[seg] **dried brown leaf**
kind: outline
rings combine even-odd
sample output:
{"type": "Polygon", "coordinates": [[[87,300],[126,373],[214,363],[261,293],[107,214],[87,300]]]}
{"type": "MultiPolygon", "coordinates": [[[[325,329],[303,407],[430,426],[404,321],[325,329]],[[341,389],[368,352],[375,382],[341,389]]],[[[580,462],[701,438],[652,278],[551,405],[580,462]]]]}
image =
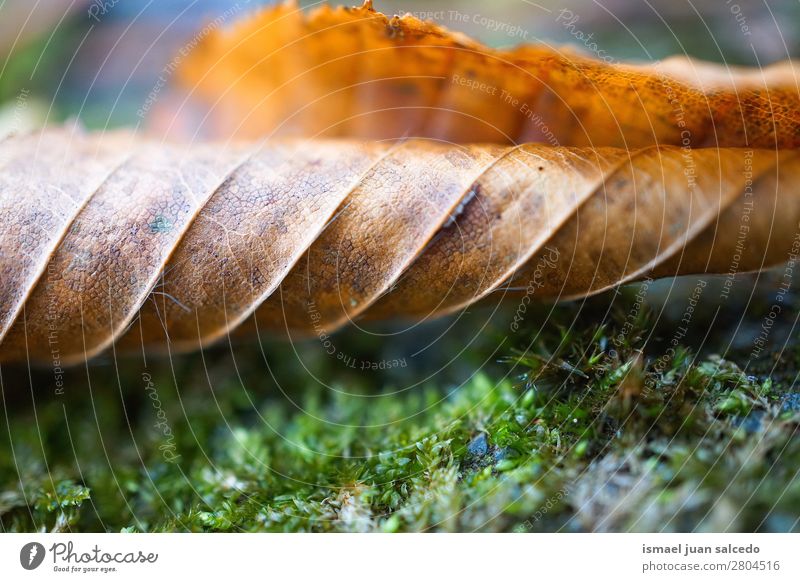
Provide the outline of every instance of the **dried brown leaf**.
{"type": "Polygon", "coordinates": [[[790,87],[795,68],[787,63],[761,73],[701,69],[695,80],[669,68],[615,66],[537,46],[495,52],[461,36],[408,17],[390,19],[365,7],[351,10],[322,8],[306,16],[285,5],[209,38],[184,71],[205,95],[222,95],[223,125],[252,136],[298,133],[311,137],[180,145],[120,134],[87,134],[65,127],[0,141],[0,275],[0,361],[25,360],[73,362],[98,354],[116,342],[120,349],[195,349],[233,332],[330,333],[353,319],[428,318],[456,311],[494,293],[521,292],[524,300],[585,296],[642,277],[700,273],[736,273],[782,263],[797,249],[800,217],[797,90],[790,87]],[[529,101],[566,146],[514,141],[535,139],[535,124],[477,92],[446,80],[456,71],[501,86],[529,101]],[[680,95],[681,117],[665,95],[680,95]]]}

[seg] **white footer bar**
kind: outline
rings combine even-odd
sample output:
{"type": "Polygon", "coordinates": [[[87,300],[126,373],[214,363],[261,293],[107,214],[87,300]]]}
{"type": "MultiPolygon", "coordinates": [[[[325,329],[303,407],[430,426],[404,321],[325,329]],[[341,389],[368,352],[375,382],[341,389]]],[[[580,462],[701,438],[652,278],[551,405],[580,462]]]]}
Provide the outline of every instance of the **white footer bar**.
{"type": "Polygon", "coordinates": [[[748,580],[800,580],[800,535],[764,534],[407,534],[0,534],[0,580],[96,579],[109,580],[165,580],[167,576],[187,575],[197,579],[235,580],[236,574],[257,574],[265,580],[381,581],[474,580],[517,580],[511,576],[534,580],[748,580]]]}

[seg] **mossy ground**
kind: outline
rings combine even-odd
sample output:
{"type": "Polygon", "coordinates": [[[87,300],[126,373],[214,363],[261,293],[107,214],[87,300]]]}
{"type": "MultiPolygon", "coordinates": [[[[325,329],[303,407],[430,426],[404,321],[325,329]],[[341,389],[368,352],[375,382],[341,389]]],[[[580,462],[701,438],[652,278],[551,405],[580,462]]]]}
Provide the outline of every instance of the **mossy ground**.
{"type": "MultiPolygon", "coordinates": [[[[752,362],[747,351],[775,293],[769,282],[760,293],[766,303],[748,300],[700,303],[686,334],[676,335],[690,293],[672,291],[669,302],[642,301],[641,286],[581,303],[546,306],[527,314],[525,328],[507,338],[508,313],[501,311],[455,359],[457,372],[438,372],[421,386],[410,386],[411,379],[425,378],[425,363],[380,374],[358,374],[323,355],[313,373],[324,374],[331,387],[321,387],[297,361],[304,353],[319,354],[319,343],[237,347],[235,361],[224,347],[201,354],[145,362],[127,360],[68,371],[65,394],[56,396],[50,371],[2,368],[4,418],[0,449],[0,524],[3,531],[442,531],[797,531],[800,502],[800,398],[795,385],[800,354],[794,340],[795,294],[788,295],[765,352],[752,362]]],[[[339,347],[378,361],[393,339],[366,342],[346,333],[334,337],[339,347]]],[[[487,321],[487,313],[479,311],[452,327],[451,335],[487,321]]]]}

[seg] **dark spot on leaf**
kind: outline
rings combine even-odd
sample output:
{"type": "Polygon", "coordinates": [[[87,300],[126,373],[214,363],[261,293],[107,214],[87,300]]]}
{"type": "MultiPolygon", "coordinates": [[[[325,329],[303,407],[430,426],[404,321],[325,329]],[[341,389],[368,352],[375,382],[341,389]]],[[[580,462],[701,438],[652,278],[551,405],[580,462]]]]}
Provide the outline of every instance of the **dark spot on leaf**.
{"type": "Polygon", "coordinates": [[[149,223],[148,226],[152,234],[160,234],[169,232],[173,227],[173,225],[167,218],[162,215],[157,215],[152,222],[149,223]]]}

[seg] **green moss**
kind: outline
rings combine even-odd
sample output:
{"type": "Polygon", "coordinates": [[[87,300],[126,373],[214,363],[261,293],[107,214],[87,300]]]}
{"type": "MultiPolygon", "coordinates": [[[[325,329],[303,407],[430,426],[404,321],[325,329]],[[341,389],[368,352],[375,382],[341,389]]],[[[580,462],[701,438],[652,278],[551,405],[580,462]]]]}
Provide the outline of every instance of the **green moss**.
{"type": "MultiPolygon", "coordinates": [[[[335,389],[322,390],[286,359],[287,346],[269,345],[267,364],[255,354],[238,358],[237,377],[223,350],[144,365],[123,361],[120,369],[91,367],[91,383],[73,370],[65,397],[53,396],[45,371],[34,375],[32,392],[25,371],[2,370],[10,426],[0,447],[0,520],[3,530],[218,531],[380,531],[797,530],[800,501],[799,399],[794,391],[796,369],[787,364],[780,374],[760,371],[757,361],[745,372],[746,358],[731,353],[724,359],[708,351],[726,344],[688,337],[673,351],[662,348],[675,322],[637,306],[634,290],[581,305],[568,304],[531,313],[525,330],[499,343],[500,327],[483,331],[483,339],[459,357],[470,371],[466,380],[450,384],[437,376],[433,383],[393,393],[400,376],[354,376],[333,359],[324,371],[335,389]],[[500,345],[501,363],[484,366],[482,362],[500,345]],[[285,395],[275,391],[276,378],[293,389],[285,395]],[[613,314],[598,322],[603,309],[613,314]]],[[[369,349],[346,335],[336,336],[340,349],[369,349]]]]}

